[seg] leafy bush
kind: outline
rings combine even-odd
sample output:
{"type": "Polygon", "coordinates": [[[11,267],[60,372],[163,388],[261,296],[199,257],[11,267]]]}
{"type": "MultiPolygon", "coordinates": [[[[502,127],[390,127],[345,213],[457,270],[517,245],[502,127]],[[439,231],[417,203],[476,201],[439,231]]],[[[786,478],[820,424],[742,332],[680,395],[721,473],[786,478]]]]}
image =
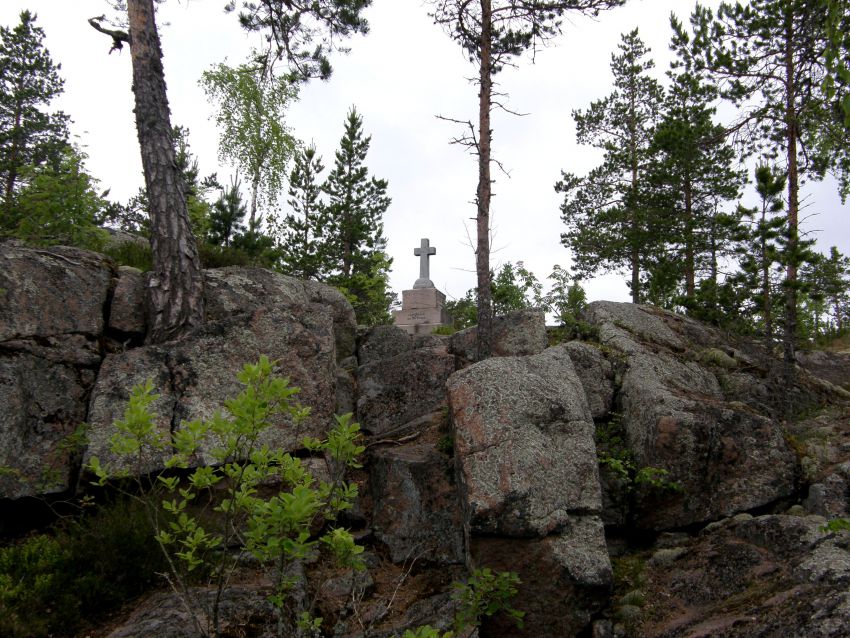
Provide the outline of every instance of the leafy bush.
{"type": "Polygon", "coordinates": [[[596,432],[597,454],[600,467],[608,470],[616,479],[620,481],[626,494],[630,495],[638,486],[643,485],[659,491],[669,491],[678,492],[684,488],[677,482],[669,480],[669,473],[666,469],[649,466],[639,467],[625,441],[625,434],[620,415],[615,414],[608,423],[598,426],[596,432]]]}
{"type": "Polygon", "coordinates": [[[56,635],[74,635],[85,623],[94,621],[158,583],[164,562],[159,548],[149,532],[144,511],[139,505],[125,499],[119,499],[77,517],[63,519],[47,534],[34,535],[22,541],[0,549],[0,634],[11,638],[56,635]]]}
{"type": "Polygon", "coordinates": [[[518,628],[522,628],[525,613],[512,607],[509,603],[517,593],[517,585],[522,583],[515,572],[494,572],[489,568],[475,569],[466,583],[454,583],[454,597],[460,604],[454,619],[454,631],[442,632],[428,625],[405,631],[402,638],[454,638],[470,628],[479,626],[484,617],[490,617],[500,613],[505,613],[513,620],[518,628]]]}
{"type": "Polygon", "coordinates": [[[279,611],[278,634],[285,635],[285,617],[296,619],[301,635],[310,635],[321,620],[289,594],[303,583],[304,576],[293,576],[292,564],[322,555],[342,567],[362,569],[361,551],[347,530],[330,525],[317,537],[313,531],[353,505],[358,486],[344,481],[345,469],[361,467],[356,458],[366,449],[358,444],[359,428],[349,414],[337,418],[337,423],[324,440],[306,438],[302,443],[308,451],[325,456],[330,481],[316,481],[300,459],[260,443],[274,416],[287,415],[297,422],[309,413],[292,399],[299,389],[289,386],[288,379],[273,375],[273,364],[264,356],[256,365],[246,364],[237,376],[244,389],[238,396],[225,402],[226,413],[218,412],[210,420],[186,422],[173,435],[159,433],[149,409],[156,396],[150,381],[133,389],[123,420],[117,422],[110,449],[122,462],[108,469],[94,456],[87,467],[105,485],[111,477],[125,477],[137,483],[138,492],[129,494],[144,506],[166,560],[171,584],[191,613],[196,630],[202,635],[220,635],[220,599],[238,565],[238,557],[227,549],[240,546],[264,566],[274,587],[269,598],[279,611]],[[210,606],[196,600],[189,588],[190,573],[207,569],[216,594],[210,606]],[[174,470],[185,470],[203,449],[217,465],[196,467],[183,481],[174,470]],[[165,470],[155,476],[153,489],[148,489],[143,476],[152,459],[165,458],[165,470]],[[194,513],[191,504],[204,501],[215,515],[208,520],[194,513]],[[279,486],[272,496],[262,497],[259,490],[279,486]]]}

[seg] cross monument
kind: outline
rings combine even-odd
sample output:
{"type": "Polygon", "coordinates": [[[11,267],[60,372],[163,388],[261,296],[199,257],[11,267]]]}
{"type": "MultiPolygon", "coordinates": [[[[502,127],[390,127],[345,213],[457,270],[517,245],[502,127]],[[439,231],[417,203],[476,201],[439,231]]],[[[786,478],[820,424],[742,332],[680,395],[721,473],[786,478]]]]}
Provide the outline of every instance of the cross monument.
{"type": "Polygon", "coordinates": [[[433,288],[435,287],[429,276],[429,257],[436,254],[436,248],[430,246],[429,238],[422,238],[419,248],[414,248],[414,255],[420,257],[420,274],[413,287],[414,289],[427,288],[433,288]]]}
{"type": "Polygon", "coordinates": [[[430,334],[437,327],[451,324],[451,319],[444,308],[445,300],[445,295],[437,289],[430,279],[430,256],[436,255],[436,248],[431,246],[429,238],[421,238],[420,247],[414,248],[414,255],[420,258],[420,268],[419,277],[415,282],[412,289],[402,291],[402,308],[393,312],[395,325],[403,329],[411,335],[430,334]]]}

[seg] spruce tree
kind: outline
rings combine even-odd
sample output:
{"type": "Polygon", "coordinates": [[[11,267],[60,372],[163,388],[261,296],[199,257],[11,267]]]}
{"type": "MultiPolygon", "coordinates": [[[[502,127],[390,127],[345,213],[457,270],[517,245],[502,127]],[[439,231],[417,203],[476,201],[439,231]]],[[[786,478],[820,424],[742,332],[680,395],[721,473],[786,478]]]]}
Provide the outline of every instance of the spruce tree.
{"type": "Polygon", "coordinates": [[[328,255],[324,244],[327,219],[324,205],[320,198],[322,191],[318,178],[325,168],[316,152],[314,145],[302,149],[295,155],[294,166],[289,179],[289,195],[288,204],[292,212],[287,214],[283,222],[282,238],[280,244],[282,255],[282,269],[285,273],[304,279],[324,280],[328,272],[328,255]]]}
{"type": "Polygon", "coordinates": [[[244,231],[242,223],[247,211],[241,197],[238,174],[231,182],[230,186],[222,191],[219,197],[213,204],[209,221],[209,240],[214,244],[229,247],[234,237],[244,231]]]}
{"type": "Polygon", "coordinates": [[[345,292],[351,301],[360,322],[365,324],[383,322],[389,319],[388,275],[392,260],[385,252],[386,240],[383,235],[383,216],[392,201],[386,193],[388,181],[369,176],[368,168],[364,164],[372,136],[363,136],[361,117],[353,106],[346,117],[345,131],[335,156],[335,163],[322,188],[327,196],[326,212],[327,216],[325,254],[332,256],[327,264],[331,273],[328,281],[345,292]]]}
{"type": "Polygon", "coordinates": [[[615,271],[625,267],[629,269],[632,301],[637,304],[641,299],[640,276],[651,256],[660,252],[659,219],[648,204],[646,171],[650,155],[650,148],[663,97],[661,85],[647,73],[655,64],[647,58],[649,51],[635,30],[622,36],[619,55],[611,55],[615,90],[611,95],[593,103],[586,111],[574,111],[578,143],[591,145],[604,151],[603,163],[583,178],[566,172],[554,188],[566,196],[561,207],[562,218],[568,229],[561,237],[562,243],[572,250],[575,270],[582,277],[602,271],[615,271]]]}
{"type": "Polygon", "coordinates": [[[785,224],[783,215],[785,204],[782,194],[786,186],[786,176],[779,170],[763,163],[755,168],[755,186],[761,201],[759,206],[751,208],[740,207],[747,229],[740,247],[740,273],[735,277],[739,285],[743,285],[750,295],[762,321],[764,334],[768,344],[772,344],[774,337],[774,318],[778,287],[777,275],[781,270],[781,250],[780,241],[785,224]]]}
{"type": "Polygon", "coordinates": [[[67,126],[69,119],[62,111],[49,112],[48,107],[51,101],[63,92],[64,81],[59,75],[60,65],[54,64],[43,42],[46,33],[35,24],[36,15],[24,10],[20,15],[20,23],[13,29],[0,26],[0,177],[2,181],[3,217],[7,219],[12,213],[13,198],[24,166],[39,166],[50,160],[56,169],[65,159],[64,151],[68,136],[67,126]]]}

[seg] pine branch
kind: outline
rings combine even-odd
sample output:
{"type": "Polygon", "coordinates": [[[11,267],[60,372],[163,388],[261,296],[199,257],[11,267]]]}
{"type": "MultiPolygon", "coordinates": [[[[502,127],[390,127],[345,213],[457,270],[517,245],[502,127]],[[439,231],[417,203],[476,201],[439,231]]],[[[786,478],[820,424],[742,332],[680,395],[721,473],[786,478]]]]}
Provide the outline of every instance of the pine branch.
{"type": "Polygon", "coordinates": [[[89,24],[96,30],[111,37],[113,41],[112,46],[109,51],[110,55],[115,50],[121,51],[125,42],[130,44],[130,37],[127,31],[107,29],[100,24],[106,20],[106,16],[103,15],[98,17],[93,17],[88,20],[89,24]]]}

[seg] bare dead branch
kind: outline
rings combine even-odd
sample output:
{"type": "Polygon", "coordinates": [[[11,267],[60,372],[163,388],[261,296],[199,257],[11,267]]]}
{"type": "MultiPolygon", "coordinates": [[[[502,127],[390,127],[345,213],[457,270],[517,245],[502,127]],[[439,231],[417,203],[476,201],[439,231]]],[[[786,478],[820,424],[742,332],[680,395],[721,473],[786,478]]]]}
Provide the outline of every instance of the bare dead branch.
{"type": "Polygon", "coordinates": [[[104,15],[97,17],[93,17],[88,20],[88,23],[96,30],[111,37],[112,39],[112,46],[109,51],[110,55],[115,50],[122,51],[124,42],[130,44],[130,36],[126,31],[114,29],[108,29],[102,26],[101,22],[106,21],[106,16],[104,15]]]}

